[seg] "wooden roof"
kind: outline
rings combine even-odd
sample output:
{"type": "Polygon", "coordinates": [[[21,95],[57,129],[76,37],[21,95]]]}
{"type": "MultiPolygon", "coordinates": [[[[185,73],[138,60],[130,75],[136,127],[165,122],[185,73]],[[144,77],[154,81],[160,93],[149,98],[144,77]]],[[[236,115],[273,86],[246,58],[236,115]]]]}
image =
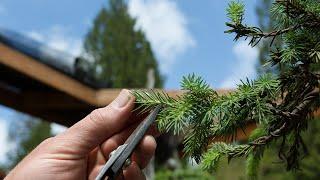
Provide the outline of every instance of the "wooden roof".
{"type": "MultiPolygon", "coordinates": [[[[70,126],[83,117],[95,108],[107,105],[115,98],[120,91],[120,89],[95,89],[45,64],[10,47],[3,43],[0,43],[0,103],[17,110],[23,112],[68,126],[70,126]]],[[[166,91],[172,96],[179,94],[179,91],[166,91]]]]}

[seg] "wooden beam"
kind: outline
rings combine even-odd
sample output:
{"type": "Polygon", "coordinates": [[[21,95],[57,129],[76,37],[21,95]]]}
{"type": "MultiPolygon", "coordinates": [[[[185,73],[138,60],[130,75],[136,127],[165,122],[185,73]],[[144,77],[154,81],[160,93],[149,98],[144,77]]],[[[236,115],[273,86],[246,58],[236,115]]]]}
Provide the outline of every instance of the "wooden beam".
{"type": "Polygon", "coordinates": [[[25,98],[24,100],[24,95],[19,92],[9,91],[11,90],[0,85],[0,100],[1,104],[17,111],[29,114],[29,115],[41,118],[47,121],[58,123],[66,126],[70,126],[80,120],[91,111],[95,108],[88,106],[84,109],[80,110],[74,110],[69,108],[57,110],[58,109],[40,108],[36,108],[32,107],[32,103],[37,103],[37,99],[28,99],[28,103],[25,98]]]}
{"type": "Polygon", "coordinates": [[[64,74],[46,65],[7,46],[1,43],[0,44],[0,63],[1,63],[11,68],[45,84],[58,90],[66,93],[70,95],[86,102],[93,105],[96,105],[95,90],[64,74]]]}
{"type": "MultiPolygon", "coordinates": [[[[109,104],[116,98],[119,93],[120,93],[121,89],[100,89],[102,90],[97,90],[96,95],[96,103],[99,107],[108,105],[109,104]]],[[[174,97],[174,98],[178,96],[183,94],[183,91],[179,90],[165,90],[165,92],[169,94],[170,97],[174,97]]]]}

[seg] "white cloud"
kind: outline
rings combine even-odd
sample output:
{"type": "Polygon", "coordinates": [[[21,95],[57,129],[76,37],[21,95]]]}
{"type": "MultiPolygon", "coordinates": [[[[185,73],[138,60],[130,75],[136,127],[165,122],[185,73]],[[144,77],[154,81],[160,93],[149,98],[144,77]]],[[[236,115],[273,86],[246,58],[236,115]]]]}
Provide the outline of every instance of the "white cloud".
{"type": "Polygon", "coordinates": [[[256,47],[252,48],[253,47],[249,46],[247,41],[239,41],[233,48],[233,53],[235,54],[236,58],[236,59],[233,65],[233,68],[230,75],[226,78],[224,80],[220,86],[220,88],[235,88],[237,84],[239,84],[241,79],[250,78],[254,78],[256,75],[256,65],[258,54],[258,50],[256,47]]]}
{"type": "Polygon", "coordinates": [[[6,156],[7,152],[13,148],[13,143],[9,142],[8,137],[8,126],[6,122],[2,119],[0,119],[0,162],[4,162],[6,160],[6,156]]]}
{"type": "MultiPolygon", "coordinates": [[[[69,53],[73,56],[77,56],[80,55],[82,48],[82,40],[79,38],[72,36],[72,32],[67,28],[59,25],[55,25],[44,31],[33,30],[26,33],[26,35],[40,42],[45,44],[54,49],[69,53]]],[[[73,65],[73,58],[70,58],[70,62],[66,62],[71,64],[69,65],[73,65]]]]}
{"type": "Polygon", "coordinates": [[[68,128],[59,124],[53,123],[51,123],[51,132],[54,136],[55,135],[59,134],[63,132],[68,128]]]}
{"type": "Polygon", "coordinates": [[[160,68],[164,73],[168,72],[171,65],[176,61],[176,57],[180,54],[184,53],[188,48],[195,46],[195,42],[189,31],[187,26],[188,22],[186,18],[182,12],[178,9],[177,5],[174,1],[170,0],[130,0],[128,6],[130,15],[137,18],[137,27],[142,29],[151,43],[152,47],[156,54],[159,59],[160,68]]]}

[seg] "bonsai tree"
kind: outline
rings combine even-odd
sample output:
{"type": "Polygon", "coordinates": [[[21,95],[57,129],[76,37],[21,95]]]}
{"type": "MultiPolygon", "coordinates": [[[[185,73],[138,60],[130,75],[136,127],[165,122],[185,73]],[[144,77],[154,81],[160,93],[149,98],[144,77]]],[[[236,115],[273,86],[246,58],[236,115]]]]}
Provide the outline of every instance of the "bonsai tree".
{"type": "Polygon", "coordinates": [[[279,75],[263,74],[255,80],[246,79],[231,93],[224,95],[220,95],[214,90],[200,77],[193,74],[182,78],[181,86],[185,93],[177,98],[170,97],[162,91],[150,90],[137,90],[132,93],[136,96],[137,109],[143,112],[148,111],[158,105],[163,107],[157,118],[157,125],[161,131],[184,135],[184,153],[202,165],[202,169],[212,172],[217,168],[219,160],[224,156],[229,160],[239,157],[247,157],[247,174],[252,178],[256,178],[256,173],[263,154],[268,145],[276,141],[280,142],[277,147],[278,157],[286,166],[287,170],[299,170],[299,162],[307,152],[307,146],[301,136],[302,131],[307,130],[314,111],[318,109],[320,104],[319,89],[320,74],[315,70],[319,67],[320,55],[320,0],[276,0],[271,7],[271,13],[274,19],[274,29],[269,32],[264,32],[258,27],[246,25],[244,21],[244,4],[237,1],[232,1],[227,8],[227,15],[230,21],[225,24],[231,29],[224,32],[235,35],[236,41],[242,38],[248,39],[251,46],[255,46],[261,42],[270,41],[270,46],[275,46],[270,53],[265,66],[277,66],[281,69],[279,75]],[[238,130],[243,130],[249,123],[254,123],[258,127],[251,133],[247,142],[241,143],[237,142],[235,137],[238,130]],[[224,137],[225,141],[221,142],[214,141],[216,137],[224,137]],[[278,37],[281,41],[281,47],[273,43],[278,37]]]}

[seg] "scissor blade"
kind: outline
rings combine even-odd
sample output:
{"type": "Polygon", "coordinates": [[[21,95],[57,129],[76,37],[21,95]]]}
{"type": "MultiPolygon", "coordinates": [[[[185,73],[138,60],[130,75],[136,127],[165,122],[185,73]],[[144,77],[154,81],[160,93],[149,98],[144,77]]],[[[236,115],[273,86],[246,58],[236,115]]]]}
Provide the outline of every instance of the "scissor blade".
{"type": "Polygon", "coordinates": [[[161,108],[160,104],[159,106],[155,106],[157,107],[144,119],[134,131],[128,138],[125,143],[129,145],[128,148],[131,146],[135,146],[134,147],[138,144],[145,134],[149,128],[154,122],[161,108]]]}
{"type": "Polygon", "coordinates": [[[126,141],[125,144],[127,144],[126,148],[124,150],[121,154],[121,155],[115,162],[111,167],[113,171],[121,171],[124,163],[131,155],[136,147],[142,139],[149,128],[152,125],[156,118],[161,108],[161,106],[157,106],[149,115],[146,119],[142,121],[139,125],[129,137],[126,141]]]}

